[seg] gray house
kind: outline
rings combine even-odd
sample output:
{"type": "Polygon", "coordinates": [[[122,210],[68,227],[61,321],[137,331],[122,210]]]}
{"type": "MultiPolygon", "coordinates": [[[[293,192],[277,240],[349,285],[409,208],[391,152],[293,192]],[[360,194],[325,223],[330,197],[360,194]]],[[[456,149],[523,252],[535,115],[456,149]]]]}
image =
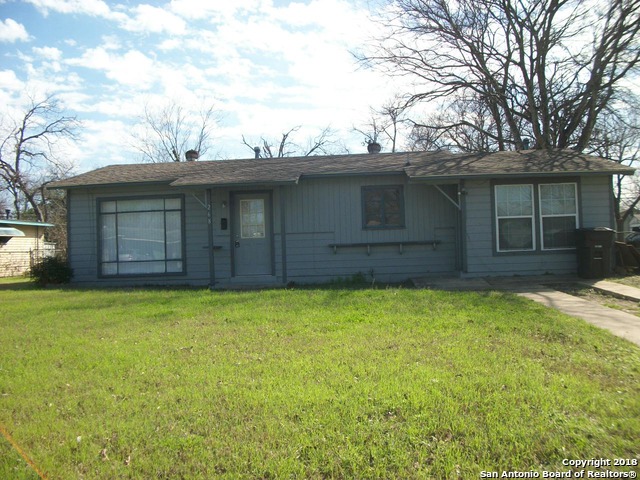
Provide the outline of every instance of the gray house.
{"type": "Polygon", "coordinates": [[[577,271],[574,231],[581,227],[613,227],[611,174],[632,174],[634,170],[604,159],[568,151],[531,151],[469,155],[444,152],[421,152],[127,165],[108,166],[56,183],[52,188],[65,189],[68,197],[69,257],[77,283],[100,285],[208,285],[218,287],[320,282],[361,273],[383,283],[425,276],[467,276],[561,274],[577,271]]]}

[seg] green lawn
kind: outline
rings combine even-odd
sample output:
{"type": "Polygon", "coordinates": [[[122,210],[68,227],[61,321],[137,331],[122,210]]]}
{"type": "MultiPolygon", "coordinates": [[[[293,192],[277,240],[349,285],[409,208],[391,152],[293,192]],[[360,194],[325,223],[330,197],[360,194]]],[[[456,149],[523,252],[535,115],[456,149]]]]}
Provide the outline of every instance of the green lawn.
{"type": "MultiPolygon", "coordinates": [[[[482,470],[565,470],[562,459],[638,458],[640,447],[640,348],[586,324],[513,295],[494,293],[454,293],[404,289],[353,290],[328,288],[242,292],[210,292],[206,290],[94,290],[11,288],[0,288],[0,423],[48,479],[279,478],[478,478],[482,470]]],[[[0,438],[0,478],[38,479],[8,441],[0,438]]]]}

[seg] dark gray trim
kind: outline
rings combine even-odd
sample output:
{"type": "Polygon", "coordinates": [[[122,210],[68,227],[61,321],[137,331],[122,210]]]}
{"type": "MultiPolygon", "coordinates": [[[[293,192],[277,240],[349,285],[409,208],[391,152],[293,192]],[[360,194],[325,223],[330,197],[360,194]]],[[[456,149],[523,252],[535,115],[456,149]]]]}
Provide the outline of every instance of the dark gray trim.
{"type": "Polygon", "coordinates": [[[66,248],[67,262],[71,265],[72,254],[71,241],[72,237],[71,232],[71,193],[68,189],[65,190],[66,200],[66,225],[67,243],[66,248]]]}
{"type": "Polygon", "coordinates": [[[455,268],[458,272],[462,271],[463,265],[463,257],[464,253],[462,247],[462,238],[461,234],[462,230],[462,224],[463,208],[461,190],[461,186],[458,184],[456,187],[457,205],[455,223],[456,221],[455,238],[455,242],[454,246],[455,250],[455,268]]]}
{"type": "Polygon", "coordinates": [[[406,229],[405,213],[404,185],[399,185],[366,185],[361,187],[361,225],[363,230],[383,230],[406,229]],[[390,189],[394,189],[399,187],[400,191],[400,204],[401,224],[388,226],[384,225],[376,226],[374,227],[366,225],[365,193],[368,191],[390,189]]]}
{"type": "Polygon", "coordinates": [[[619,230],[618,229],[615,212],[614,194],[613,183],[613,175],[610,175],[608,184],[609,186],[609,203],[610,219],[611,217],[610,223],[610,227],[615,231],[619,230]]]}
{"type": "Polygon", "coordinates": [[[283,188],[279,187],[278,191],[279,199],[280,230],[281,242],[281,254],[282,276],[282,283],[286,284],[288,280],[287,266],[286,237],[285,201],[283,188]]]}
{"type": "Polygon", "coordinates": [[[273,191],[267,191],[268,196],[268,200],[270,208],[269,218],[271,234],[271,240],[270,244],[271,254],[271,274],[274,275],[276,274],[275,256],[275,242],[274,219],[274,212],[273,191]]]}
{"type": "MultiPolygon", "coordinates": [[[[154,195],[114,196],[97,197],[95,201],[96,225],[96,243],[97,247],[96,264],[97,279],[105,278],[109,279],[122,278],[139,278],[183,276],[187,275],[186,218],[185,194],[176,194],[160,195],[156,194],[154,195]],[[141,274],[123,274],[119,273],[119,269],[120,261],[114,262],[101,262],[102,245],[101,232],[101,214],[100,206],[102,202],[115,201],[140,200],[153,199],[170,199],[178,197],[181,201],[181,209],[176,209],[162,210],[165,212],[171,212],[180,211],[181,215],[181,252],[182,272],[176,272],[153,273],[141,274]],[[118,266],[118,273],[114,275],[103,275],[101,267],[101,263],[116,263],[118,266]]],[[[138,213],[155,212],[161,210],[155,210],[128,212],[117,212],[117,208],[115,212],[109,212],[105,214],[112,214],[116,216],[116,232],[118,228],[118,213],[138,213]]],[[[154,261],[138,261],[134,263],[148,263],[154,261]]],[[[165,226],[165,249],[166,247],[166,224],[165,226]]],[[[165,269],[167,261],[172,261],[165,258],[165,269]]],[[[166,222],[166,214],[163,221],[166,222]]]]}
{"type": "Polygon", "coordinates": [[[235,233],[238,227],[235,220],[235,196],[234,192],[228,192],[229,202],[228,200],[229,214],[228,222],[229,234],[230,266],[230,277],[233,278],[236,276],[235,257],[235,233]]]}
{"type": "Polygon", "coordinates": [[[172,188],[201,188],[205,187],[226,188],[258,188],[260,187],[269,188],[282,185],[294,185],[298,183],[298,179],[294,180],[272,181],[261,181],[237,183],[238,182],[230,183],[217,183],[213,182],[193,183],[179,183],[171,182],[168,186],[172,188]]]}
{"type": "Polygon", "coordinates": [[[406,178],[414,178],[407,175],[406,171],[402,170],[395,171],[384,171],[386,172],[374,171],[370,172],[368,171],[348,173],[329,173],[307,174],[303,174],[300,176],[300,180],[309,179],[316,179],[341,177],[353,177],[372,176],[376,177],[391,176],[398,176],[400,175],[406,178]]]}
{"type": "Polygon", "coordinates": [[[467,242],[468,244],[467,235],[467,193],[464,180],[460,180],[459,184],[460,200],[460,222],[461,224],[459,234],[461,239],[460,246],[462,255],[461,262],[461,270],[464,274],[468,272],[468,255],[467,242]]]}
{"type": "Polygon", "coordinates": [[[624,174],[618,171],[571,171],[569,172],[530,172],[508,173],[467,174],[455,175],[433,175],[411,176],[409,178],[412,183],[423,181],[429,181],[441,183],[444,180],[458,181],[463,180],[467,180],[496,179],[500,180],[536,178],[547,178],[585,176],[600,176],[605,175],[624,174]]]}
{"type": "Polygon", "coordinates": [[[125,187],[154,186],[163,185],[169,187],[174,180],[167,181],[166,179],[161,181],[154,181],[128,182],[119,182],[95,184],[70,185],[54,186],[48,186],[46,190],[54,190],[63,189],[68,190],[104,188],[125,187]]]}
{"type": "Polygon", "coordinates": [[[216,282],[215,271],[214,246],[214,233],[213,229],[214,227],[213,214],[212,191],[210,188],[205,191],[205,199],[207,210],[208,251],[209,271],[209,279],[210,287],[214,287],[216,282]]]}

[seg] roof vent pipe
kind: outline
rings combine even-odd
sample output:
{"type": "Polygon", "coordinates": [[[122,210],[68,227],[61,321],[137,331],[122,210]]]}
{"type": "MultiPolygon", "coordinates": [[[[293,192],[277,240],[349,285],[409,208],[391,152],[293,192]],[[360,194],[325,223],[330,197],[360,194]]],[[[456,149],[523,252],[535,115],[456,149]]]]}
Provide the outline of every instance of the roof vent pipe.
{"type": "Polygon", "coordinates": [[[261,150],[262,149],[258,146],[256,146],[255,148],[254,146],[255,158],[256,159],[260,158],[261,150]]]}
{"type": "Polygon", "coordinates": [[[198,159],[199,157],[199,152],[195,150],[189,150],[185,153],[186,161],[194,161],[198,159]]]}

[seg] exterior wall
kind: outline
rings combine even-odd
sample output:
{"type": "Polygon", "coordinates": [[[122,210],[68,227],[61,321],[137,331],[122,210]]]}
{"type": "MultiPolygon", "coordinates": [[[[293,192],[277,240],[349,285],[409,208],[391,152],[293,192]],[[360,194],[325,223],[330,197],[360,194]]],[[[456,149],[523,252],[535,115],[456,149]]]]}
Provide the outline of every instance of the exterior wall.
{"type": "MultiPolygon", "coordinates": [[[[576,273],[577,268],[577,258],[575,250],[543,252],[507,253],[497,254],[495,250],[495,238],[494,209],[492,202],[492,184],[490,180],[466,181],[465,187],[467,192],[465,199],[465,224],[464,238],[466,266],[463,276],[535,275],[576,273]]],[[[606,227],[613,228],[613,218],[611,198],[611,176],[603,175],[601,176],[586,176],[578,178],[579,226],[587,228],[596,227],[606,227]]],[[[527,183],[534,179],[514,179],[512,183],[527,183]]],[[[538,180],[542,182],[551,180],[547,178],[538,180]]]]}
{"type": "Polygon", "coordinates": [[[45,251],[46,246],[44,240],[44,227],[40,227],[20,225],[15,226],[24,233],[25,237],[12,237],[5,243],[0,245],[0,277],[18,276],[23,275],[28,272],[32,264],[32,260],[36,261],[45,251]]]}
{"type": "MultiPolygon", "coordinates": [[[[302,179],[299,184],[272,187],[260,186],[249,188],[216,188],[211,190],[213,242],[216,247],[213,254],[215,286],[221,288],[250,284],[315,283],[362,274],[370,281],[394,282],[420,276],[457,274],[461,269],[464,276],[556,274],[575,273],[577,267],[575,251],[516,253],[496,254],[491,180],[466,181],[463,199],[462,236],[463,246],[458,245],[458,209],[432,185],[408,183],[404,176],[354,176],[317,179],[302,179]],[[233,249],[231,199],[232,193],[259,192],[272,193],[273,259],[274,275],[251,278],[232,277],[233,249]],[[362,186],[403,185],[405,228],[364,230],[362,215],[362,186]],[[439,245],[405,245],[401,252],[398,242],[439,241],[439,245]],[[338,246],[335,251],[329,244],[371,243],[370,255],[365,246],[338,246]],[[397,242],[392,245],[376,246],[378,242],[397,242]],[[221,227],[226,218],[227,230],[221,227]]],[[[75,282],[102,285],[211,285],[207,208],[207,189],[179,190],[168,187],[130,187],[72,190],[69,194],[70,219],[69,234],[69,254],[75,282]],[[177,194],[184,194],[184,212],[186,274],[112,278],[98,278],[97,200],[102,198],[177,194]]],[[[579,221],[581,227],[612,226],[612,212],[610,176],[584,176],[578,179],[579,221]]],[[[456,198],[456,185],[441,186],[452,198],[456,198]]]]}
{"type": "Polygon", "coordinates": [[[137,188],[124,188],[71,190],[68,194],[69,215],[68,252],[70,263],[74,273],[73,282],[78,283],[110,286],[125,285],[209,285],[207,217],[206,209],[200,202],[205,203],[205,194],[204,190],[194,191],[182,191],[168,187],[164,188],[137,187],[137,188]],[[172,276],[148,276],[112,278],[98,278],[98,229],[97,204],[98,199],[138,196],[165,195],[174,195],[183,193],[185,210],[184,219],[185,231],[186,275],[172,276]]]}
{"type": "Polygon", "coordinates": [[[297,282],[318,282],[340,277],[346,278],[361,273],[368,279],[384,282],[405,280],[411,277],[440,274],[452,274],[456,269],[456,233],[457,211],[433,186],[406,183],[404,177],[391,176],[387,177],[350,177],[336,178],[329,181],[321,179],[304,180],[296,187],[287,187],[285,221],[287,232],[287,279],[297,282]],[[405,228],[395,229],[363,230],[361,187],[375,185],[404,185],[405,228]],[[328,244],[376,242],[425,241],[437,240],[442,242],[435,247],[428,245],[405,245],[401,254],[398,245],[388,246],[372,246],[368,256],[366,247],[338,247],[335,252],[328,244]]]}
{"type": "MultiPolygon", "coordinates": [[[[374,176],[325,179],[303,179],[299,184],[276,187],[230,188],[214,188],[211,195],[215,274],[215,286],[222,288],[254,283],[279,284],[290,282],[307,283],[321,282],[340,277],[346,278],[360,273],[379,282],[402,281],[412,277],[433,274],[451,274],[456,271],[456,239],[457,209],[432,186],[407,184],[402,176],[387,177],[374,176]],[[232,215],[230,202],[232,193],[252,192],[267,191],[272,192],[274,275],[269,277],[246,278],[232,277],[232,215]],[[363,230],[361,188],[374,185],[404,185],[405,228],[376,230],[363,230]],[[421,241],[438,240],[440,245],[405,245],[401,254],[399,246],[372,246],[368,256],[366,247],[339,247],[335,254],[328,244],[341,243],[421,241]],[[222,229],[223,218],[227,220],[227,230],[222,229]]],[[[73,282],[102,285],[206,285],[210,284],[206,201],[206,189],[181,191],[171,188],[130,187],[73,190],[69,192],[70,223],[69,230],[69,255],[74,274],[73,282]],[[150,276],[111,278],[98,278],[97,200],[105,198],[171,194],[184,193],[185,210],[186,276],[150,276]]]]}

